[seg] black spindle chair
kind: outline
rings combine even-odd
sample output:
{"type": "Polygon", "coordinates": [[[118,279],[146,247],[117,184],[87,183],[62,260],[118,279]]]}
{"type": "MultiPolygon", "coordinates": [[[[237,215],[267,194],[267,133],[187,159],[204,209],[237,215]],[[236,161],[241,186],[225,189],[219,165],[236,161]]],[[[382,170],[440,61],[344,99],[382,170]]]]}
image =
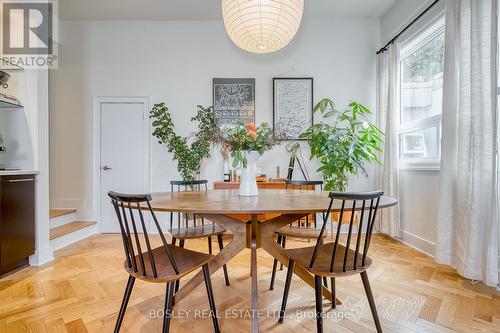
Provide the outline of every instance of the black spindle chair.
{"type": "MultiPolygon", "coordinates": [[[[300,265],[315,276],[316,315],[317,327],[317,332],[323,332],[322,293],[322,278],[328,277],[332,278],[332,286],[335,285],[334,278],[360,274],[369,303],[376,327],[378,333],[382,331],[366,270],[373,261],[367,256],[373,231],[374,224],[381,196],[384,195],[382,191],[369,192],[353,193],[332,192],[328,195],[331,198],[327,213],[324,217],[324,222],[315,246],[303,248],[285,250],[289,258],[289,262],[279,322],[283,322],[288,295],[295,264],[300,265]],[[326,222],[331,212],[334,201],[341,201],[340,221],[346,213],[350,212],[350,221],[348,231],[341,238],[341,223],[337,229],[334,242],[324,244],[322,238],[325,231],[326,222]],[[360,211],[359,225],[357,234],[353,234],[354,215],[358,211],[360,211]],[[363,227],[366,231],[363,237],[363,227]]],[[[335,304],[335,289],[332,289],[332,304],[335,304]]]]}
{"type": "MultiPolygon", "coordinates": [[[[285,249],[287,237],[290,237],[302,239],[316,239],[320,233],[320,229],[317,228],[317,217],[315,213],[311,215],[307,215],[304,219],[301,219],[281,228],[275,233],[277,237],[277,242],[285,249]]],[[[288,180],[286,180],[286,190],[318,190],[316,189],[323,190],[323,181],[288,180]]],[[[275,279],[278,260],[274,259],[271,279],[270,286],[270,290],[273,290],[275,279]]],[[[280,265],[280,270],[284,269],[282,262],[280,265]]],[[[326,238],[326,233],[322,236],[326,238]]],[[[326,281],[325,282],[325,286],[327,286],[326,281]]]]}
{"type": "MultiPolygon", "coordinates": [[[[199,217],[195,214],[189,215],[190,214],[177,213],[177,226],[174,228],[174,213],[170,212],[170,227],[169,231],[172,235],[172,244],[176,246],[176,241],[179,240],[179,246],[184,248],[186,239],[193,239],[208,238],[208,248],[209,254],[212,254],[212,236],[216,236],[218,241],[219,250],[223,250],[223,240],[222,235],[226,232],[225,228],[212,222],[206,221],[203,217],[199,217]],[[193,225],[188,225],[191,220],[193,225]]],[[[208,191],[208,180],[192,180],[190,181],[171,181],[171,192],[192,191],[208,191]]],[[[226,285],[230,285],[227,266],[223,265],[224,276],[226,285]]],[[[180,280],[176,282],[175,292],[177,292],[180,284],[180,280]]]]}
{"type": "Polygon", "coordinates": [[[209,270],[208,263],[214,256],[181,248],[167,243],[157,218],[153,211],[150,202],[152,197],[148,194],[133,195],[110,192],[108,194],[115,209],[120,227],[126,260],[124,265],[129,277],[127,285],[115,327],[114,332],[119,332],[136,278],[147,282],[160,283],[166,283],[165,313],[163,323],[163,332],[169,332],[170,321],[172,310],[174,287],[176,281],[198,268],[202,267],[215,332],[220,332],[219,328],[209,270]],[[153,247],[148,231],[146,215],[142,211],[148,211],[161,240],[161,246],[153,247]]]}

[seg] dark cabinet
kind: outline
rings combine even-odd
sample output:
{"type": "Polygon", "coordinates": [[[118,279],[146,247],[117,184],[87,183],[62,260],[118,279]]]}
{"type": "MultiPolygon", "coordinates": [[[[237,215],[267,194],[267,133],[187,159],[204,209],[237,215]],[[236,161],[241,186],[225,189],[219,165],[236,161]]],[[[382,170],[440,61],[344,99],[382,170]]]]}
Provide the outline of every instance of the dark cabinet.
{"type": "Polygon", "coordinates": [[[13,176],[0,176],[0,275],[4,274],[28,264],[28,257],[34,253],[35,249],[35,175],[17,175],[13,176]]]}

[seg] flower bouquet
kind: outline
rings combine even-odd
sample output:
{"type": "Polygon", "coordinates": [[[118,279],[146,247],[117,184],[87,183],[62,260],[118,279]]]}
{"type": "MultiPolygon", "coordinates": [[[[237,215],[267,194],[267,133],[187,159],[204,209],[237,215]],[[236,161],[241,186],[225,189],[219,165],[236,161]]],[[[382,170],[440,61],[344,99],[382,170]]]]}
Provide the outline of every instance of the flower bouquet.
{"type": "Polygon", "coordinates": [[[266,151],[271,149],[276,143],[271,128],[266,122],[257,127],[254,123],[245,123],[241,121],[228,123],[223,125],[221,130],[225,141],[231,149],[231,155],[233,158],[233,167],[241,166],[240,195],[245,196],[254,196],[258,195],[256,180],[256,164],[259,157],[266,151]]]}

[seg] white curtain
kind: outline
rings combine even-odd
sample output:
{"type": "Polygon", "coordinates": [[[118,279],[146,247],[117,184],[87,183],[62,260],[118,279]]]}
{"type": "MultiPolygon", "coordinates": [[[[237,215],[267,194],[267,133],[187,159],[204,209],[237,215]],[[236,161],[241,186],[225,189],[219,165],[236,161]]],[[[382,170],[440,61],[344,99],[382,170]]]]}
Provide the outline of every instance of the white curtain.
{"type": "MultiPolygon", "coordinates": [[[[379,185],[386,195],[393,197],[399,200],[399,184],[398,153],[397,144],[398,140],[397,127],[397,116],[399,112],[399,46],[396,42],[389,46],[387,50],[378,55],[378,76],[377,89],[378,123],[379,127],[385,134],[385,142],[381,156],[381,160],[384,165],[380,168],[378,177],[379,185]]],[[[379,211],[378,227],[378,231],[394,237],[400,237],[400,216],[399,205],[392,208],[379,211]]]]}
{"type": "Polygon", "coordinates": [[[490,285],[496,285],[498,281],[497,257],[498,253],[498,231],[496,169],[497,124],[496,91],[496,64],[497,30],[496,12],[497,0],[447,0],[446,17],[446,38],[443,101],[443,119],[442,150],[440,180],[440,197],[437,227],[436,258],[438,262],[455,266],[459,274],[470,279],[481,280],[490,285]]]}

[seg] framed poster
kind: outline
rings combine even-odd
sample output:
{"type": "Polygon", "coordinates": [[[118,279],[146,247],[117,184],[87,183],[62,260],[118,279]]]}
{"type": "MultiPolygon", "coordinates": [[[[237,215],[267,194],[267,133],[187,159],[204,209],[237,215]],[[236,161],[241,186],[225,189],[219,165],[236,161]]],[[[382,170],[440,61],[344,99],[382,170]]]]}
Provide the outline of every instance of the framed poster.
{"type": "Polygon", "coordinates": [[[245,122],[255,122],[255,78],[213,78],[213,104],[215,120],[218,125],[237,120],[242,120],[245,122]]]}
{"type": "Polygon", "coordinates": [[[273,78],[273,129],[275,138],[279,140],[298,140],[300,135],[309,127],[313,124],[313,78],[273,78]]]}

